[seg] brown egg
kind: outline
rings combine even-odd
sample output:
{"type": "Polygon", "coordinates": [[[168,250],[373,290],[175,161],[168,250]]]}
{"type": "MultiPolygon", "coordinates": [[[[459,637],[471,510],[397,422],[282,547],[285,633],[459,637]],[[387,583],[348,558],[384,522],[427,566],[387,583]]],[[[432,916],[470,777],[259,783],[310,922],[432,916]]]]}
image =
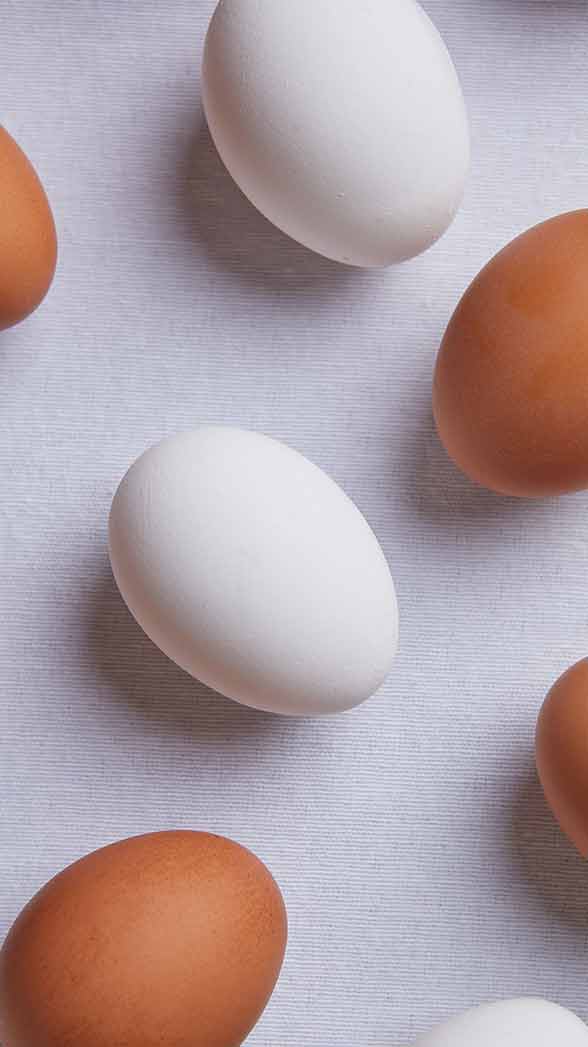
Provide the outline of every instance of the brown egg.
{"type": "Polygon", "coordinates": [[[57,244],[55,226],[49,203],[38,176],[26,156],[5,129],[0,126],[0,330],[8,328],[19,322],[35,310],[47,293],[54,275],[57,257],[57,244]]]}
{"type": "Polygon", "coordinates": [[[278,978],[286,943],[286,915],[281,893],[265,866],[247,850],[224,838],[195,832],[168,832],[137,837],[106,847],[73,864],[48,883],[25,908],[12,927],[0,955],[0,1041],[4,1047],[239,1047],[263,1011],[278,978]]]}
{"type": "Polygon", "coordinates": [[[536,734],[536,764],[546,799],[564,831],[584,856],[588,856],[588,659],[583,659],[562,675],[551,689],[540,712],[536,734]]]}
{"type": "Polygon", "coordinates": [[[505,248],[481,271],[461,300],[447,330],[438,356],[434,384],[434,413],[441,440],[458,466],[473,480],[500,493],[532,497],[558,494],[588,488],[588,209],[558,216],[524,233],[505,248]]]}

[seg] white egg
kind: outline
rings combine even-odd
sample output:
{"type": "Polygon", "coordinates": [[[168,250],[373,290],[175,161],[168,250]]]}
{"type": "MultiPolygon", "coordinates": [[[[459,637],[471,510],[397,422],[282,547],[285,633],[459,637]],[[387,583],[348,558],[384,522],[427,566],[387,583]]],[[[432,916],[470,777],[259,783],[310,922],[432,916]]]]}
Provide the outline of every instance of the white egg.
{"type": "Polygon", "coordinates": [[[364,267],[385,266],[417,255],[438,239],[449,226],[462,199],[469,166],[469,134],[463,96],[452,61],[436,28],[415,0],[220,0],[208,30],[203,63],[203,97],[209,128],[223,161],[247,197],[268,219],[299,242],[321,254],[341,262],[364,267]]]}
{"type": "Polygon", "coordinates": [[[414,1047],[495,1047],[552,1047],[556,1044],[566,1047],[588,1047],[588,1028],[575,1014],[556,1004],[537,998],[520,998],[481,1005],[456,1016],[443,1023],[418,1039],[414,1047]]]}
{"type": "Polygon", "coordinates": [[[363,516],[344,493],[324,472],[286,445],[262,435],[233,428],[205,427],[163,441],[143,454],[125,476],[114,498],[109,525],[110,558],[117,583],[130,611],[151,639],[175,662],[205,684],[246,705],[288,715],[321,715],[348,709],[368,698],[381,685],[391,666],[397,645],[398,619],[394,586],[383,552],[363,516]]]}

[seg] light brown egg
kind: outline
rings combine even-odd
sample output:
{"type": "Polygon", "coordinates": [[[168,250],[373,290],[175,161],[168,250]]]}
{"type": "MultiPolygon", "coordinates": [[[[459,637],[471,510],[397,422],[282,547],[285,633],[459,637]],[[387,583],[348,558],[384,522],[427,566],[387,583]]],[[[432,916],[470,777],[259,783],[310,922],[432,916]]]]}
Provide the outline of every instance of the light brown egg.
{"type": "Polygon", "coordinates": [[[588,659],[583,659],[562,675],[551,689],[541,709],[536,730],[536,764],[546,799],[564,831],[584,856],[588,856],[588,659]]]}
{"type": "Polygon", "coordinates": [[[6,130],[0,126],[0,330],[8,328],[21,321],[36,309],[47,293],[54,275],[57,257],[57,243],[55,227],[51,209],[41,182],[27,157],[6,130]]]}
{"type": "Polygon", "coordinates": [[[588,488],[588,209],[555,217],[516,238],[481,271],[461,300],[447,330],[438,356],[434,384],[434,412],[439,435],[453,461],[473,480],[500,493],[532,497],[558,494],[588,488]]]}
{"type": "Polygon", "coordinates": [[[281,893],[265,866],[250,852],[227,839],[202,833],[168,832],[128,839],[93,853],[56,876],[29,903],[14,924],[0,954],[0,1041],[4,1047],[238,1047],[259,1018],[272,992],[281,967],[286,943],[286,915],[281,893]]]}

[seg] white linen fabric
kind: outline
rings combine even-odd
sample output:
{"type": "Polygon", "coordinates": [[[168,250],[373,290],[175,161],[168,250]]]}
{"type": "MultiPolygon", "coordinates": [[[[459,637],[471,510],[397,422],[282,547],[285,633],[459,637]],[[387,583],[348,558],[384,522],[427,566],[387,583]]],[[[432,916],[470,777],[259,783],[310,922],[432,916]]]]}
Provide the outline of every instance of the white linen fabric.
{"type": "Polygon", "coordinates": [[[478,1001],[522,994],[545,995],[587,1018],[588,870],[562,837],[544,804],[532,763],[534,721],[544,693],[563,669],[586,653],[588,637],[588,496],[522,504],[474,489],[448,462],[432,431],[429,388],[435,351],[457,299],[484,262],[515,234],[545,217],[586,204],[588,193],[588,7],[585,0],[427,0],[425,6],[446,39],[461,77],[471,118],[474,160],[467,196],[454,226],[434,249],[408,265],[382,272],[350,271],[310,254],[276,231],[244,200],[215,155],[201,117],[199,65],[211,0],[0,0],[0,118],[35,163],[50,196],[60,235],[60,266],[51,294],[34,318],[0,337],[0,933],[47,877],[84,852],[130,834],[176,826],[211,829],[239,839],[267,862],[283,888],[290,915],[290,943],[282,980],[249,1047],[404,1047],[431,1023],[478,1001]],[[380,538],[398,584],[402,644],[394,672],[378,696],[352,713],[322,722],[292,722],[249,711],[211,694],[169,663],[134,625],[114,586],[106,553],[107,514],[116,485],[132,460],[152,442],[205,421],[252,427],[287,441],[329,472],[357,502],[380,538]]]}

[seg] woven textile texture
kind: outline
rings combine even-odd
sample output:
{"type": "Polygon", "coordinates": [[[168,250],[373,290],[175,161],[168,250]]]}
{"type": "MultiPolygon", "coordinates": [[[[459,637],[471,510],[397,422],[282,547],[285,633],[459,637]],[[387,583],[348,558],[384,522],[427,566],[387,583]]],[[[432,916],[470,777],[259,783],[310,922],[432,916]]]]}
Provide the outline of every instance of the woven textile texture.
{"type": "Polygon", "coordinates": [[[0,336],[0,933],[4,933],[25,901],[53,872],[94,847],[141,831],[180,826],[213,829],[248,845],[268,863],[283,888],[290,915],[291,944],[279,988],[247,1047],[407,1047],[413,1036],[452,1012],[485,999],[522,994],[544,995],[587,1016],[588,873],[547,812],[532,768],[533,726],[543,695],[560,671],[586,652],[588,637],[588,495],[525,505],[476,490],[449,465],[434,436],[430,413],[431,372],[437,345],[457,299],[484,262],[515,234],[545,217],[586,204],[588,196],[588,7],[585,0],[429,0],[424,4],[447,40],[463,84],[471,119],[474,160],[466,199],[454,226],[434,249],[408,265],[382,272],[349,271],[311,254],[282,236],[254,211],[224,172],[204,128],[200,100],[200,57],[213,0],[0,0],[0,118],[35,163],[52,201],[60,236],[60,268],[50,297],[30,321],[0,336]],[[131,620],[112,582],[106,550],[107,514],[116,485],[131,461],[153,441],[204,421],[257,428],[292,444],[329,472],[357,502],[379,536],[398,584],[402,646],[393,674],[377,697],[349,715],[322,722],[289,722],[240,708],[204,690],[160,655],[131,620]]]}

